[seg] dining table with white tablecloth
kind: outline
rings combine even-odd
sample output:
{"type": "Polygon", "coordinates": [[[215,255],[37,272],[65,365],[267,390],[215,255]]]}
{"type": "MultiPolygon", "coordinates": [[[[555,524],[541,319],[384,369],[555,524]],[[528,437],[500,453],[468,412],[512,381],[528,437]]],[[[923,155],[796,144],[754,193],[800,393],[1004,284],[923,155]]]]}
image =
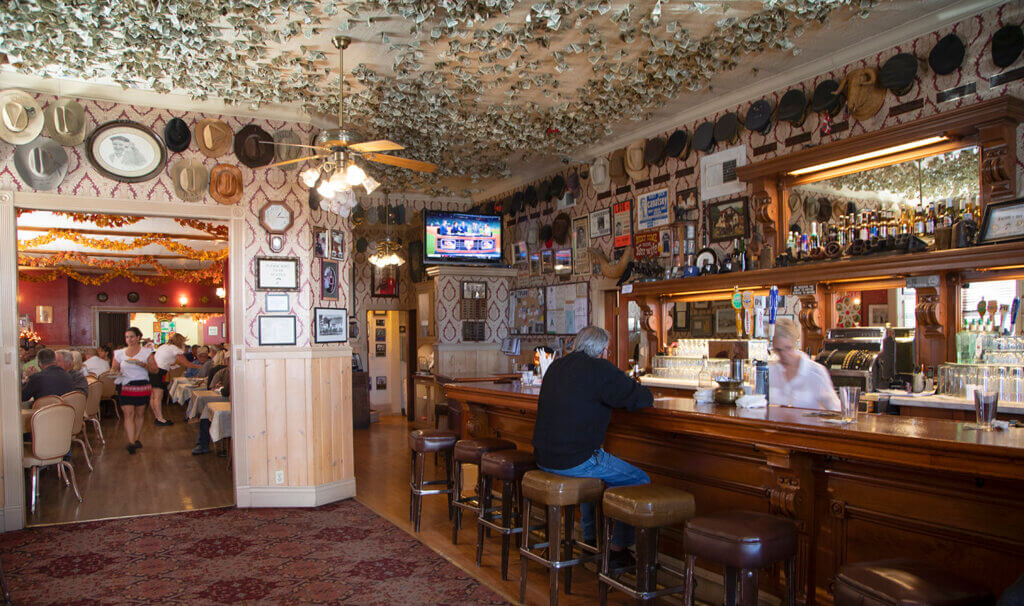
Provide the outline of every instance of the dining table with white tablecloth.
{"type": "Polygon", "coordinates": [[[189,378],[179,377],[172,380],[168,388],[169,397],[172,402],[184,405],[188,403],[194,391],[204,388],[206,384],[206,378],[189,378]]]}
{"type": "Polygon", "coordinates": [[[202,413],[202,418],[210,421],[210,426],[209,431],[212,442],[217,442],[222,439],[231,437],[231,405],[229,401],[225,400],[208,402],[202,413]]]}
{"type": "Polygon", "coordinates": [[[192,393],[187,405],[185,416],[186,420],[202,418],[202,414],[209,402],[218,401],[222,401],[226,399],[218,390],[197,390],[192,393]]]}

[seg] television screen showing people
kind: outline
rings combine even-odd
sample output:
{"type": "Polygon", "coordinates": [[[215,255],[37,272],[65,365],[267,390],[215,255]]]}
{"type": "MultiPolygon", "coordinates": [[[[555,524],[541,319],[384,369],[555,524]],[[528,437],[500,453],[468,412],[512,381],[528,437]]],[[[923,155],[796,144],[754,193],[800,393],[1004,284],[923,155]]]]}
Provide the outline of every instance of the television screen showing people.
{"type": "Polygon", "coordinates": [[[459,263],[472,264],[487,263],[500,264],[502,260],[501,231],[501,216],[481,215],[436,211],[428,211],[425,215],[425,259],[427,263],[459,263]]]}

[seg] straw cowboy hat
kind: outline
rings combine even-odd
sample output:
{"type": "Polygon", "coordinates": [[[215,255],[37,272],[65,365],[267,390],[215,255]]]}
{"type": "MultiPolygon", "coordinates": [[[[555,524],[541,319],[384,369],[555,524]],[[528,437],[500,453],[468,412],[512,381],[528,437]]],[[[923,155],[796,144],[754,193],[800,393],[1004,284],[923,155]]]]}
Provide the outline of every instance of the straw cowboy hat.
{"type": "Polygon", "coordinates": [[[195,130],[197,145],[202,153],[208,157],[216,158],[232,150],[233,132],[229,126],[221,120],[213,119],[204,119],[197,123],[195,130]]]}
{"type": "Polygon", "coordinates": [[[23,91],[15,89],[0,91],[0,139],[15,145],[27,144],[41,133],[44,123],[44,117],[42,109],[38,102],[30,95],[23,91]]]}
{"type": "Polygon", "coordinates": [[[62,145],[69,146],[75,146],[83,142],[86,134],[86,125],[84,108],[76,101],[71,99],[60,99],[48,105],[44,111],[44,126],[47,136],[62,145]]]}
{"type": "Polygon", "coordinates": [[[28,143],[18,146],[15,150],[13,158],[16,172],[21,180],[32,189],[43,191],[53,190],[62,182],[68,171],[68,155],[58,142],[46,138],[38,138],[28,143]]]}
{"type": "Polygon", "coordinates": [[[170,174],[175,195],[183,201],[194,202],[201,200],[208,190],[210,176],[208,170],[201,162],[195,159],[183,159],[175,163],[170,170],[170,174]]]}
{"type": "Polygon", "coordinates": [[[599,192],[606,191],[609,186],[610,170],[608,157],[603,156],[596,159],[590,168],[589,173],[589,179],[595,190],[599,192]]]}
{"type": "Polygon", "coordinates": [[[241,170],[235,165],[218,164],[211,170],[209,188],[210,194],[217,202],[227,205],[235,204],[240,200],[243,189],[241,170]]]}
{"type": "Polygon", "coordinates": [[[633,181],[641,180],[647,178],[649,173],[645,159],[645,140],[641,140],[631,143],[626,149],[624,161],[626,172],[633,181]]]}

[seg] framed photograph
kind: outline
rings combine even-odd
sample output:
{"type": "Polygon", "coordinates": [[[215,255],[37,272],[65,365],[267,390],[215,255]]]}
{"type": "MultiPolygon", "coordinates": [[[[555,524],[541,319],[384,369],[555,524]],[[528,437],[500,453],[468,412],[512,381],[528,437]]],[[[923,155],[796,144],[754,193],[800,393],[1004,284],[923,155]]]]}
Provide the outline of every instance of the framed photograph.
{"type": "Polygon", "coordinates": [[[978,244],[991,244],[1024,240],[1024,197],[1014,200],[987,204],[978,237],[978,244]]]}
{"type": "Polygon", "coordinates": [[[589,230],[591,238],[605,237],[611,234],[611,208],[605,208],[590,213],[588,217],[589,219],[589,230]]]}
{"type": "Polygon", "coordinates": [[[659,242],[659,256],[662,258],[666,258],[671,257],[673,252],[672,231],[670,228],[660,228],[658,232],[659,242]]]}
{"type": "Polygon", "coordinates": [[[386,320],[382,319],[376,319],[375,322],[375,326],[378,327],[384,327],[386,324],[386,320]]]}
{"type": "Polygon", "coordinates": [[[552,250],[543,250],[541,253],[541,271],[543,274],[554,273],[554,259],[552,250]]]}
{"type": "Polygon", "coordinates": [[[514,243],[514,250],[513,261],[515,264],[528,262],[527,244],[525,240],[523,241],[518,241],[514,243]]]}
{"type": "Polygon", "coordinates": [[[314,307],[314,343],[338,343],[347,341],[348,315],[346,308],[334,308],[314,307]]]}
{"type": "Polygon", "coordinates": [[[692,308],[702,310],[710,309],[711,305],[711,301],[695,301],[691,303],[692,308]]]}
{"type": "Polygon", "coordinates": [[[149,127],[130,120],[114,120],[100,125],[90,134],[86,142],[87,157],[92,166],[105,177],[122,182],[131,183],[147,181],[157,176],[164,168],[167,157],[167,151],[160,137],[149,127]]]}
{"type": "Polygon", "coordinates": [[[256,290],[298,290],[299,274],[299,263],[297,258],[280,258],[256,257],[256,290]]]}
{"type": "Polygon", "coordinates": [[[386,328],[375,328],[375,342],[386,342],[386,328]]]}
{"type": "Polygon", "coordinates": [[[681,331],[685,331],[689,329],[689,303],[681,302],[675,302],[673,309],[673,323],[672,330],[681,331]]]}
{"type": "Polygon", "coordinates": [[[331,230],[330,258],[337,260],[344,260],[345,250],[345,235],[343,231],[339,230],[331,230]]]}
{"type": "Polygon", "coordinates": [[[268,313],[287,313],[290,309],[290,296],[286,293],[266,293],[265,298],[265,305],[264,310],[268,313]]]}
{"type": "Polygon", "coordinates": [[[386,343],[375,343],[375,357],[386,357],[386,343]]]}
{"type": "Polygon", "coordinates": [[[737,335],[736,312],[733,308],[721,308],[715,310],[715,334],[718,336],[727,336],[734,337],[737,335]]]}
{"type": "Polygon", "coordinates": [[[748,197],[741,197],[714,203],[707,205],[707,231],[710,242],[728,242],[737,238],[749,238],[748,205],[749,201],[748,197]]]}
{"type": "Polygon", "coordinates": [[[19,327],[19,331],[22,330],[28,330],[31,326],[31,320],[29,314],[20,314],[18,323],[19,327]]]}
{"type": "Polygon", "coordinates": [[[462,289],[462,299],[486,299],[488,292],[486,282],[470,281],[464,281],[461,283],[462,289]]]}
{"type": "Polygon", "coordinates": [[[529,254],[530,260],[530,275],[537,276],[541,275],[541,260],[539,252],[535,252],[529,254]]]}
{"type": "Polygon", "coordinates": [[[328,238],[328,230],[323,228],[313,228],[314,252],[314,256],[317,258],[328,258],[330,255],[330,248],[328,238]]]}
{"type": "Polygon", "coordinates": [[[554,273],[558,275],[570,275],[573,271],[572,248],[565,248],[563,249],[554,250],[554,273]]]}
{"type": "Polygon", "coordinates": [[[338,300],[339,282],[339,265],[337,261],[321,259],[321,299],[326,300],[338,300]]]}
{"type": "Polygon", "coordinates": [[[53,310],[52,306],[46,305],[40,305],[35,307],[36,323],[45,324],[53,324],[53,310]]]}
{"type": "Polygon", "coordinates": [[[889,309],[887,304],[872,304],[868,306],[868,326],[884,326],[889,323],[889,309]]]}
{"type": "Polygon", "coordinates": [[[395,265],[379,268],[375,265],[371,265],[371,296],[376,297],[399,297],[399,278],[398,269],[395,265]]]}
{"type": "Polygon", "coordinates": [[[589,235],[589,217],[583,216],[573,220],[572,242],[573,260],[573,273],[580,275],[589,275],[591,272],[591,261],[589,253],[590,236],[589,235]]]}
{"type": "Polygon", "coordinates": [[[350,337],[354,339],[359,337],[359,327],[358,320],[354,319],[349,319],[349,333],[350,337]]]}
{"type": "Polygon", "coordinates": [[[361,357],[359,353],[352,353],[352,369],[357,372],[361,372],[362,370],[361,357]]]}
{"type": "Polygon", "coordinates": [[[260,315],[258,319],[258,345],[263,346],[287,346],[296,344],[296,317],[291,315],[260,315]]]}
{"type": "Polygon", "coordinates": [[[694,316],[691,320],[691,327],[690,331],[691,337],[698,338],[709,338],[713,335],[712,326],[712,316],[708,315],[702,315],[698,316],[694,316]]]}
{"type": "Polygon", "coordinates": [[[375,376],[375,384],[376,390],[387,390],[387,376],[375,376]]]}
{"type": "Polygon", "coordinates": [[[209,326],[208,329],[208,336],[218,336],[219,329],[218,326],[209,326]]]}

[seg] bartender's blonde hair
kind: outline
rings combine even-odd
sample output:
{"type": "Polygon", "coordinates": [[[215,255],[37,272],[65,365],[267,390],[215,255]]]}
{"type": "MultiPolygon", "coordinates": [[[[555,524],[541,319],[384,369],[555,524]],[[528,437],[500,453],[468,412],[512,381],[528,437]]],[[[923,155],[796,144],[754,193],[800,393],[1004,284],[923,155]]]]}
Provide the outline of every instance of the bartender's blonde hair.
{"type": "Polygon", "coordinates": [[[801,342],[802,334],[801,328],[794,320],[787,318],[781,318],[776,320],[775,338],[783,338],[791,340],[795,347],[799,348],[801,342]]]}

